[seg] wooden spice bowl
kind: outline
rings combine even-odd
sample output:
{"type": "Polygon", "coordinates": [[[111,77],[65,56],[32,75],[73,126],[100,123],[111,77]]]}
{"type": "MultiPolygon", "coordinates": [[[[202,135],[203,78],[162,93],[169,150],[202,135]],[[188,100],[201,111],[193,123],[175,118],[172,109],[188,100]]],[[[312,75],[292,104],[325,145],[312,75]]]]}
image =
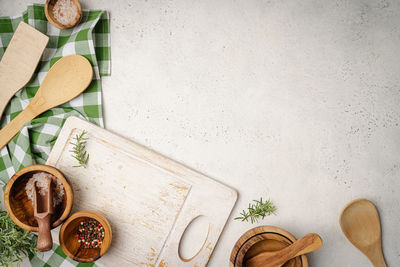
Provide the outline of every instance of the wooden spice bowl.
{"type": "Polygon", "coordinates": [[[64,188],[64,195],[61,204],[57,205],[54,210],[54,213],[51,218],[51,227],[52,229],[58,226],[67,218],[71,211],[73,202],[73,193],[70,185],[62,173],[56,168],[46,165],[31,165],[16,172],[11,178],[7,184],[4,194],[4,203],[7,211],[10,217],[16,225],[28,231],[38,232],[39,228],[36,220],[34,217],[34,208],[32,202],[28,197],[25,188],[27,183],[34,173],[45,172],[56,177],[62,184],[64,188]]]}
{"type": "Polygon", "coordinates": [[[61,23],[54,17],[53,12],[54,7],[58,0],[46,0],[45,7],[44,6],[45,15],[47,19],[51,24],[60,29],[66,29],[71,28],[75,26],[79,23],[82,18],[82,10],[80,2],[77,0],[70,0],[77,8],[77,13],[78,13],[75,19],[70,23],[66,25],[65,25],[61,23]]]}
{"type": "Polygon", "coordinates": [[[112,238],[112,233],[110,225],[104,216],[92,211],[80,211],[71,215],[68,219],[62,226],[59,233],[59,237],[60,245],[65,254],[72,259],[76,261],[85,263],[92,262],[98,259],[106,253],[110,246],[112,238]],[[90,218],[96,220],[104,227],[104,238],[100,247],[96,248],[85,248],[78,242],[78,238],[76,236],[80,223],[85,220],[90,218]]]}
{"type": "MultiPolygon", "coordinates": [[[[261,226],[249,230],[241,236],[232,249],[230,260],[230,267],[245,267],[245,261],[250,258],[262,252],[271,251],[276,251],[288,246],[297,240],[292,234],[280,228],[272,226],[261,226]]],[[[307,255],[301,255],[285,263],[282,267],[308,267],[307,255]]]]}

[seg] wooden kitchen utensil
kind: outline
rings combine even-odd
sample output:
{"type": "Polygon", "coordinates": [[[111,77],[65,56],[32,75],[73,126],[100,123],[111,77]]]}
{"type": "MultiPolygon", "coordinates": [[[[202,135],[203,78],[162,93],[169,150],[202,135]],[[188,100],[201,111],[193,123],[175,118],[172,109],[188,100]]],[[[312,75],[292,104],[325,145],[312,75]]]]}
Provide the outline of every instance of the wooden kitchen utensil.
{"type": "Polygon", "coordinates": [[[44,179],[46,179],[46,184],[44,187],[48,189],[44,191],[44,195],[39,193],[36,187],[36,181],[33,187],[34,199],[34,217],[38,224],[39,229],[37,243],[37,247],[38,251],[44,252],[45,251],[49,251],[52,247],[53,243],[50,230],[51,217],[54,212],[53,203],[53,199],[52,178],[48,177],[44,179]]]}
{"type": "Polygon", "coordinates": [[[245,267],[274,267],[283,265],[286,262],[293,258],[304,254],[309,253],[318,249],[322,246],[322,239],[316,233],[311,233],[296,241],[292,244],[280,250],[272,252],[263,252],[251,258],[245,262],[245,267]]]}
{"type": "Polygon", "coordinates": [[[381,230],[379,214],[374,204],[370,201],[366,199],[357,199],[348,204],[341,213],[340,218],[340,225],[344,234],[350,242],[368,257],[375,267],[386,267],[386,265],[381,245],[381,230]]]}
{"type": "Polygon", "coordinates": [[[55,63],[49,70],[36,94],[28,106],[0,131],[0,149],[2,148],[16,135],[23,125],[49,109],[57,106],[71,100],[83,92],[91,82],[93,73],[91,64],[87,59],[79,55],[71,55],[62,58],[55,63]]]}
{"type": "MultiPolygon", "coordinates": [[[[245,266],[245,262],[249,259],[263,252],[273,252],[278,251],[293,244],[297,239],[292,234],[285,230],[278,227],[270,226],[259,226],[249,230],[239,238],[232,249],[230,260],[230,267],[241,267],[245,266]]],[[[307,255],[303,254],[294,258],[283,264],[283,267],[308,267],[307,255]]]]}
{"type": "MultiPolygon", "coordinates": [[[[113,241],[108,252],[96,262],[108,266],[205,266],[208,261],[236,201],[237,195],[236,191],[208,177],[156,153],[144,147],[81,119],[70,117],[66,121],[49,156],[47,163],[59,169],[69,177],[75,196],[74,208],[78,210],[90,210],[104,214],[110,222],[113,232],[113,241]],[[72,168],[77,163],[71,154],[73,138],[84,130],[87,132],[86,149],[90,156],[86,168],[72,168]],[[185,231],[188,226],[193,226],[198,218],[203,218],[205,223],[203,231],[194,236],[186,235],[185,231]],[[199,249],[192,254],[183,256],[178,252],[184,250],[185,244],[199,244],[199,249]],[[179,247],[183,236],[185,242],[179,247]],[[199,241],[196,236],[204,236],[199,241]]],[[[54,242],[58,237],[57,230],[52,232],[54,242]]]]}
{"type": "Polygon", "coordinates": [[[14,94],[28,83],[32,76],[47,44],[49,39],[50,38],[39,31],[25,23],[21,21],[18,26],[0,62],[0,118],[7,104],[14,94]]]}

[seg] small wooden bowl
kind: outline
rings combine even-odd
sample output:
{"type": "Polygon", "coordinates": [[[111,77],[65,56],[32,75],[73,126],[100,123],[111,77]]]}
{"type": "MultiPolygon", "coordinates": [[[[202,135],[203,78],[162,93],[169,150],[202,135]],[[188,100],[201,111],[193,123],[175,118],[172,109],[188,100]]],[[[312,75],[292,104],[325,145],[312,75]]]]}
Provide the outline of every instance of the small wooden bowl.
{"type": "Polygon", "coordinates": [[[112,233],[110,225],[106,219],[106,218],[99,214],[92,211],[80,211],[71,215],[68,219],[62,226],[59,233],[59,237],[60,245],[65,254],[72,259],[76,261],[85,263],[92,262],[98,259],[106,253],[110,246],[112,238],[112,233]],[[104,238],[102,243],[99,248],[85,248],[81,247],[81,243],[78,242],[76,235],[80,222],[89,218],[91,218],[96,220],[103,226],[104,230],[104,238]]]}
{"type": "MultiPolygon", "coordinates": [[[[280,228],[271,226],[261,226],[249,230],[241,236],[232,249],[230,260],[230,267],[245,267],[244,261],[262,252],[279,250],[291,244],[297,240],[292,234],[280,228]]],[[[301,255],[285,263],[282,267],[308,267],[307,255],[301,255]]]]}
{"type": "Polygon", "coordinates": [[[60,29],[66,29],[71,28],[75,26],[79,23],[82,18],[82,10],[80,2],[77,0],[70,0],[72,3],[76,5],[78,14],[74,20],[69,24],[65,25],[60,22],[54,17],[53,12],[54,6],[58,0],[46,0],[45,7],[44,6],[45,14],[45,15],[47,19],[51,24],[60,29]]]}
{"type": "Polygon", "coordinates": [[[73,193],[70,185],[62,173],[56,168],[46,165],[31,165],[20,170],[13,175],[7,184],[4,194],[4,203],[7,211],[11,219],[20,227],[29,231],[38,232],[39,228],[36,220],[34,217],[34,210],[32,202],[28,197],[26,193],[25,187],[28,181],[32,176],[34,174],[40,172],[45,172],[54,176],[63,183],[64,191],[63,202],[55,207],[51,220],[51,228],[54,228],[60,225],[68,216],[71,210],[73,202],[73,193]]]}

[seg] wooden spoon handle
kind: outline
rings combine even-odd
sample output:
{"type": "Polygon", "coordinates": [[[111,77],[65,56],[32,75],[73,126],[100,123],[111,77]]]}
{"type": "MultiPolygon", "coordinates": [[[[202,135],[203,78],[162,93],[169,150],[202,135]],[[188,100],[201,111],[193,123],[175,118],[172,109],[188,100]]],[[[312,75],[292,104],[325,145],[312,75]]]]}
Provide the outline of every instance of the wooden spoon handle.
{"type": "MultiPolygon", "coordinates": [[[[317,234],[313,233],[309,233],[311,234],[308,234],[301,239],[300,240],[304,239],[304,245],[303,249],[299,250],[295,255],[295,257],[312,252],[321,248],[323,243],[321,237],[317,234]]],[[[299,244],[299,247],[301,247],[301,244],[299,244]]]]}
{"type": "Polygon", "coordinates": [[[38,223],[39,230],[38,234],[37,247],[38,251],[42,252],[51,250],[53,243],[51,234],[50,230],[50,224],[51,214],[48,214],[48,215],[42,218],[38,218],[38,216],[36,219],[38,223]]]}
{"type": "Polygon", "coordinates": [[[274,252],[264,252],[257,255],[251,258],[246,262],[245,267],[259,267],[261,266],[266,267],[274,267],[283,265],[284,263],[293,258],[319,249],[322,245],[322,241],[318,234],[310,233],[295,242],[289,246],[278,251],[274,252]]]}
{"type": "Polygon", "coordinates": [[[0,130],[0,149],[1,149],[8,144],[11,139],[17,134],[25,123],[30,121],[31,120],[36,117],[34,113],[31,109],[29,105],[12,120],[6,126],[0,130]]]}
{"type": "Polygon", "coordinates": [[[371,249],[369,254],[367,255],[371,262],[373,263],[374,267],[387,267],[383,254],[382,249],[380,244],[378,245],[377,245],[372,249],[371,249]]]}

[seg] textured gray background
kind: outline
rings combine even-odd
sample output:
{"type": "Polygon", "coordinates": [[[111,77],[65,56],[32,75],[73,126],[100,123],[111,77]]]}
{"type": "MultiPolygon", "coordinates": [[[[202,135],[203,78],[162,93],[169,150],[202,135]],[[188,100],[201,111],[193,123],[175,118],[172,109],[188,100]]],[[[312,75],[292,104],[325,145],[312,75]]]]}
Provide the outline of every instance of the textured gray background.
{"type": "MultiPolygon", "coordinates": [[[[112,18],[112,77],[103,79],[106,128],[149,147],[217,179],[237,189],[240,197],[232,215],[236,215],[250,200],[263,196],[271,198],[278,207],[277,216],[268,217],[258,225],[276,225],[288,230],[298,237],[310,232],[318,232],[324,240],[323,248],[309,257],[312,266],[369,266],[367,259],[346,240],[340,229],[338,220],[341,209],[354,198],[365,197],[375,202],[382,218],[384,251],[389,266],[399,266],[400,260],[399,222],[400,154],[400,86],[400,4],[396,1],[314,1],[308,0],[286,1],[249,0],[245,1],[215,0],[130,1],[84,0],[83,8],[110,10],[112,18]]],[[[230,218],[208,266],[227,266],[231,248],[242,233],[251,228],[251,224],[234,221],[230,218]]],[[[0,15],[17,15],[26,8],[27,1],[0,1],[0,15]]]]}

